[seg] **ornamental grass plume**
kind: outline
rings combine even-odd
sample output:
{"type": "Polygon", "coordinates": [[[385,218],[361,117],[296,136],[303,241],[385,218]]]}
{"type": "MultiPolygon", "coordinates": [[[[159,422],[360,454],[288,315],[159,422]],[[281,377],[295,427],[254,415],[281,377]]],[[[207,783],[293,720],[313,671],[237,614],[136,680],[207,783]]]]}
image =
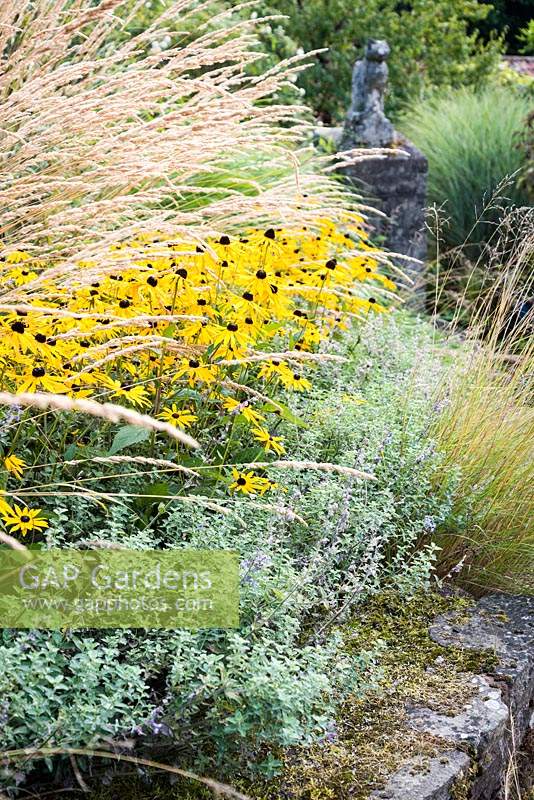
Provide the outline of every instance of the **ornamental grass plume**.
{"type": "Polygon", "coordinates": [[[6,533],[0,530],[0,542],[10,548],[20,551],[25,551],[27,550],[26,546],[13,537],[6,533]]]}
{"type": "Polygon", "coordinates": [[[42,392],[13,394],[6,392],[0,392],[0,405],[19,406],[55,411],[76,412],[89,415],[105,421],[114,423],[121,422],[155,431],[161,432],[189,447],[196,448],[200,445],[195,439],[169,424],[127,408],[111,403],[99,403],[93,400],[83,399],[72,399],[63,395],[58,395],[42,392]]]}
{"type": "Polygon", "coordinates": [[[85,464],[89,462],[103,464],[139,464],[154,467],[168,471],[180,471],[192,477],[199,477],[199,473],[182,465],[163,459],[148,458],[141,456],[116,456],[97,457],[68,460],[64,462],[65,466],[71,466],[85,464]]]}
{"type": "Polygon", "coordinates": [[[269,462],[256,462],[254,466],[263,468],[270,467],[284,468],[298,470],[315,470],[333,473],[343,474],[353,477],[372,481],[376,480],[376,476],[372,474],[339,464],[324,462],[284,460],[277,460],[269,462]]]}
{"type": "MultiPolygon", "coordinates": [[[[231,9],[198,26],[198,1],[176,0],[145,30],[129,37],[122,35],[131,18],[129,0],[102,0],[96,7],[92,0],[61,0],[53,4],[43,0],[5,0],[0,11],[0,234],[5,249],[15,245],[56,264],[76,254],[79,259],[99,252],[99,272],[109,263],[108,245],[154,228],[173,237],[185,232],[199,241],[236,225],[283,221],[302,222],[338,213],[341,193],[335,182],[299,168],[299,153],[294,150],[306,127],[299,109],[265,101],[305,66],[302,58],[285,61],[260,76],[247,75],[247,67],[261,56],[253,49],[255,21],[233,20],[231,9]],[[199,184],[199,177],[228,172],[228,162],[235,153],[284,165],[284,171],[252,190],[250,186],[222,190],[199,184]],[[172,46],[158,53],[151,44],[168,34],[172,46]]],[[[66,268],[61,264],[46,271],[49,278],[66,268]]],[[[209,19],[210,3],[203,3],[201,12],[209,19]]]]}

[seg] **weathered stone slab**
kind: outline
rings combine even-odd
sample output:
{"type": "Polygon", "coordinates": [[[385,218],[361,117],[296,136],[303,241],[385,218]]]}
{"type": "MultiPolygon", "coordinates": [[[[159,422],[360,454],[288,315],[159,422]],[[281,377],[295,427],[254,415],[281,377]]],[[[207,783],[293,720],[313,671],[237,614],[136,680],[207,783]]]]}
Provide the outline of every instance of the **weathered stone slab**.
{"type": "MultiPolygon", "coordinates": [[[[459,625],[448,614],[438,619],[430,631],[431,637],[441,645],[453,644],[469,649],[493,649],[500,660],[491,677],[479,678],[488,688],[486,696],[475,700],[465,712],[465,727],[458,721],[457,734],[475,749],[480,772],[473,784],[471,794],[473,800],[499,799],[511,753],[524,740],[529,727],[534,705],[534,597],[492,595],[482,599],[471,613],[468,620],[459,625]],[[502,709],[506,709],[506,717],[501,721],[502,709]]],[[[459,741],[458,736],[450,735],[451,741],[459,741]]]]}
{"type": "Polygon", "coordinates": [[[450,717],[427,708],[414,706],[407,709],[408,723],[419,730],[441,738],[451,744],[438,758],[409,762],[391,777],[385,788],[370,795],[378,800],[453,800],[460,782],[469,787],[468,796],[471,800],[503,800],[505,796],[504,784],[511,754],[522,742],[529,730],[534,708],[534,598],[516,596],[492,595],[482,599],[460,623],[454,613],[440,617],[430,629],[431,637],[439,644],[477,650],[493,649],[499,660],[492,674],[487,676],[472,676],[476,693],[466,701],[461,713],[450,717]]]}
{"type": "Polygon", "coordinates": [[[507,747],[509,724],[509,709],[502,700],[500,689],[494,689],[484,676],[474,676],[473,681],[479,692],[464,707],[462,713],[452,716],[440,714],[430,709],[416,707],[408,709],[408,724],[420,730],[466,748],[470,753],[475,754],[480,773],[471,789],[471,797],[476,798],[496,799],[508,761],[507,747]]]}
{"type": "Polygon", "coordinates": [[[426,758],[422,757],[411,759],[393,775],[384,789],[374,791],[370,796],[375,800],[448,800],[450,796],[450,790],[460,777],[467,774],[470,764],[470,758],[465,752],[450,750],[435,758],[426,758]]]}

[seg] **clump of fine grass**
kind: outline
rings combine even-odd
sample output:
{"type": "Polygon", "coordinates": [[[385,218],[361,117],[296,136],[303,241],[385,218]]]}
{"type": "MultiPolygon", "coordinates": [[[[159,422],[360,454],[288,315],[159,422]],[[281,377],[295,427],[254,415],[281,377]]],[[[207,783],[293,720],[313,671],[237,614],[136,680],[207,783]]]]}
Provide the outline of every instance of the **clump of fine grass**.
{"type": "MultiPolygon", "coordinates": [[[[520,258],[518,267],[516,255],[523,242],[529,240],[534,222],[534,208],[516,207],[505,212],[493,227],[493,234],[485,244],[484,251],[473,259],[467,244],[441,252],[442,245],[446,245],[443,222],[435,212],[436,255],[428,274],[429,291],[427,295],[429,312],[451,322],[454,328],[467,328],[472,324],[477,325],[489,304],[494,306],[504,271],[511,263],[517,266],[514,281],[514,293],[518,298],[522,295],[527,298],[532,264],[527,257],[520,258]]],[[[483,218],[484,209],[478,218],[483,218]]]]}
{"type": "Polygon", "coordinates": [[[459,468],[461,475],[453,513],[441,537],[439,565],[442,574],[456,574],[461,582],[476,592],[496,589],[532,593],[534,589],[534,398],[533,275],[525,282],[525,267],[533,264],[534,246],[534,224],[523,230],[523,237],[510,252],[509,258],[491,292],[476,313],[467,337],[469,346],[466,357],[457,362],[448,375],[438,406],[439,411],[432,432],[444,454],[441,475],[444,487],[451,469],[459,468]]]}
{"type": "Polygon", "coordinates": [[[497,86],[489,86],[481,90],[463,88],[438,96],[433,101],[417,104],[401,123],[401,128],[425,154],[429,162],[428,203],[441,207],[449,221],[442,233],[448,248],[462,247],[474,259],[484,248],[484,244],[493,237],[496,223],[501,216],[503,208],[528,203],[526,190],[518,179],[527,159],[518,144],[525,129],[530,103],[529,98],[497,86]]]}

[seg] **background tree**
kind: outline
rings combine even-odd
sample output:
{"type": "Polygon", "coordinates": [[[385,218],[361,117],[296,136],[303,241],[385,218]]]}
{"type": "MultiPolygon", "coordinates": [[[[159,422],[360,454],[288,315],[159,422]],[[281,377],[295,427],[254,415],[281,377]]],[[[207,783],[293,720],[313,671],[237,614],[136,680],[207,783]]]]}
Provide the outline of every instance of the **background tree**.
{"type": "MultiPolygon", "coordinates": [[[[269,0],[259,6],[263,13],[279,12],[288,16],[285,27],[298,46],[306,51],[329,48],[315,56],[313,66],[299,77],[299,85],[305,90],[306,100],[321,120],[327,123],[341,120],[349,101],[351,69],[354,61],[362,52],[368,37],[388,39],[392,48],[390,60],[390,91],[386,110],[394,116],[408,102],[421,98],[435,87],[469,85],[476,84],[496,69],[502,44],[494,34],[483,42],[476,28],[492,10],[491,5],[470,0],[413,0],[399,3],[395,0],[276,0],[269,0]]],[[[268,50],[271,43],[264,40],[268,50]]]]}
{"type": "Polygon", "coordinates": [[[521,47],[521,30],[526,26],[532,18],[533,10],[532,0],[492,0],[492,7],[486,18],[478,23],[477,27],[483,38],[487,40],[491,37],[493,31],[498,30],[504,32],[504,40],[507,54],[517,54],[521,47]]]}

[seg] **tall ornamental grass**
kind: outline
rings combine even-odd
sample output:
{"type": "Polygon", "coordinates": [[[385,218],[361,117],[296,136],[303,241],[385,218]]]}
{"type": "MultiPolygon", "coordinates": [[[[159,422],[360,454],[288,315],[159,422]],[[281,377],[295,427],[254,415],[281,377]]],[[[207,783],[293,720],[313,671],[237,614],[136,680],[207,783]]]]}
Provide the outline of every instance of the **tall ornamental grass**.
{"type": "Polygon", "coordinates": [[[124,0],[104,0],[96,5],[88,0],[49,2],[45,0],[5,0],[0,9],[0,242],[31,250],[32,256],[66,260],[75,252],[80,258],[105,253],[109,244],[146,230],[159,230],[172,236],[194,230],[197,239],[243,224],[296,222],[336,213],[341,199],[334,183],[309,171],[300,175],[297,145],[303,134],[302,110],[275,102],[278,91],[304,67],[302,57],[281,63],[263,74],[249,76],[248,69],[260,56],[255,49],[255,21],[233,20],[231,9],[217,14],[220,5],[189,0],[175,0],[141,33],[125,36],[140,4],[124,0]],[[229,161],[237,155],[267,160],[273,165],[266,180],[230,187],[223,193],[213,190],[205,176],[228,175],[229,161]],[[192,192],[204,199],[200,208],[190,202],[192,192]],[[199,6],[209,21],[199,25],[199,6]]]}
{"type": "Polygon", "coordinates": [[[441,209],[445,221],[441,232],[446,248],[460,248],[471,258],[475,258],[495,236],[496,226],[503,213],[503,208],[527,204],[527,196],[519,178],[526,158],[519,145],[532,101],[527,97],[503,87],[489,85],[483,89],[462,88],[415,105],[400,124],[401,129],[427,156],[429,163],[428,201],[441,209]]]}
{"type": "Polygon", "coordinates": [[[527,287],[523,283],[525,265],[532,267],[534,250],[534,229],[531,225],[511,253],[508,265],[503,265],[502,276],[483,308],[479,310],[469,333],[470,345],[467,357],[454,364],[437,407],[439,412],[433,430],[438,446],[444,453],[441,478],[445,487],[451,470],[460,469],[460,478],[453,512],[441,538],[440,567],[442,574],[455,575],[470,589],[479,592],[497,589],[515,592],[534,592],[534,353],[532,293],[533,287],[532,269],[527,287]]]}

